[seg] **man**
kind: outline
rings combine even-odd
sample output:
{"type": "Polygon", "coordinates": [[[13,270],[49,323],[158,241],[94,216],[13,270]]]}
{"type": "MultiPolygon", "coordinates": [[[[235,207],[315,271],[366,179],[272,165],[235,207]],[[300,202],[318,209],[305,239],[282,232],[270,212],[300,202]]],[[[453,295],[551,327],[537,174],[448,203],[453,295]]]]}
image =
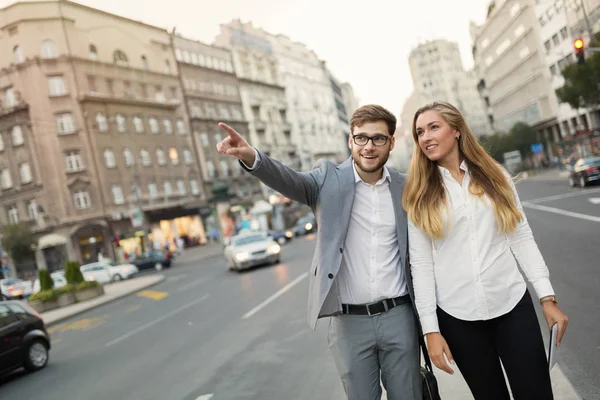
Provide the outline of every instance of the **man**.
{"type": "Polygon", "coordinates": [[[394,146],[396,119],[390,112],[378,105],[367,105],[356,110],[352,117],[348,144],[353,156],[341,165],[322,160],[309,172],[296,172],[250,146],[235,130],[224,124],[218,125],[230,135],[217,145],[218,152],[238,158],[245,169],[268,186],[290,198],[310,206],[317,218],[318,229],[315,252],[310,271],[310,288],[308,306],[308,323],[314,330],[318,318],[331,316],[328,339],[348,400],[375,400],[381,398],[380,377],[390,400],[422,400],[419,366],[420,359],[416,321],[411,302],[409,268],[407,264],[407,215],[400,205],[405,176],[384,166],[394,146]]]}

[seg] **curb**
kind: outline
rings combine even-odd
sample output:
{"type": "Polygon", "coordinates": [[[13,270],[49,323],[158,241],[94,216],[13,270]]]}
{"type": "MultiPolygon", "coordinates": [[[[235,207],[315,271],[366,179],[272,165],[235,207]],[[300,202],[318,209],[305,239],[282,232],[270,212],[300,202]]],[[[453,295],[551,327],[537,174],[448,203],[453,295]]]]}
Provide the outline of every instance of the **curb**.
{"type": "MultiPolygon", "coordinates": [[[[51,322],[45,322],[46,327],[50,327],[56,325],[61,322],[70,318],[81,314],[104,305],[111,303],[119,299],[123,298],[139,291],[156,285],[162,282],[167,278],[163,275],[161,275],[161,278],[153,282],[129,292],[126,292],[107,300],[107,301],[100,303],[90,307],[79,310],[71,314],[63,316],[51,322]]],[[[44,317],[42,314],[42,320],[44,317]]]]}

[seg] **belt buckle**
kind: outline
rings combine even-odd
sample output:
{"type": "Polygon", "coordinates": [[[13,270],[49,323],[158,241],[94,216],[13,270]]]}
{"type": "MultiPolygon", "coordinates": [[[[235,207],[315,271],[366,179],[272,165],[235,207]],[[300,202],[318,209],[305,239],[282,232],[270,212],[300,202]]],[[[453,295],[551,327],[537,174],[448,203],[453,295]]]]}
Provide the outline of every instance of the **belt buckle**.
{"type": "Polygon", "coordinates": [[[375,313],[371,313],[370,308],[371,305],[374,305],[382,302],[382,301],[379,301],[367,304],[366,303],[367,312],[369,316],[376,316],[382,314],[382,312],[388,311],[388,307],[387,302],[383,301],[384,310],[385,311],[375,313]]]}

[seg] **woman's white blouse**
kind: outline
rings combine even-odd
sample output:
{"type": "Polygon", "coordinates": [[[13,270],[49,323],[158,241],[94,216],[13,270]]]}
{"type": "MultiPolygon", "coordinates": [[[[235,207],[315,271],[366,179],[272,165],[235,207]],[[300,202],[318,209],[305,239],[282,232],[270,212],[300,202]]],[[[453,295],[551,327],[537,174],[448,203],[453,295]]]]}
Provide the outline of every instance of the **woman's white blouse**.
{"type": "Polygon", "coordinates": [[[439,331],[436,306],[458,319],[469,321],[493,319],[507,313],[515,307],[525,293],[526,284],[517,266],[517,260],[527,278],[532,284],[538,296],[542,297],[554,294],[546,264],[535,242],[512,180],[507,176],[514,191],[523,218],[512,234],[499,233],[493,208],[487,197],[480,198],[469,193],[470,174],[464,161],[460,167],[465,171],[462,186],[453,178],[447,169],[440,167],[449,205],[445,218],[451,218],[445,226],[445,236],[441,239],[433,241],[409,220],[409,249],[416,304],[424,334],[439,331]]]}

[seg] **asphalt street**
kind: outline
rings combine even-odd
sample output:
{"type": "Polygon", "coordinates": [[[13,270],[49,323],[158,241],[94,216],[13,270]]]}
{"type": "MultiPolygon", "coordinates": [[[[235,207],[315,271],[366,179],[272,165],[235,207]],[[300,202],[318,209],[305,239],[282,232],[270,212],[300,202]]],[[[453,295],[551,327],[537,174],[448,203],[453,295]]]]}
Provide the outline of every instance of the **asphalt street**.
{"type": "MultiPolygon", "coordinates": [[[[2,398],[27,399],[31,398],[100,400],[117,399],[229,400],[240,399],[344,399],[343,390],[327,346],[326,332],[329,320],[321,320],[315,333],[305,323],[308,286],[307,272],[315,242],[309,237],[295,239],[283,247],[281,265],[263,267],[241,273],[228,272],[223,259],[219,257],[203,261],[189,259],[163,271],[168,278],[158,285],[87,312],[50,328],[54,344],[48,368],[33,374],[15,373],[0,384],[2,398]]],[[[595,204],[593,199],[600,197],[599,188],[571,189],[562,181],[524,181],[517,186],[536,239],[549,267],[552,281],[561,306],[571,319],[561,351],[561,366],[584,400],[600,399],[600,322],[598,315],[600,300],[600,261],[599,222],[581,216],[600,217],[600,204],[595,204]],[[576,213],[577,217],[561,214],[559,210],[576,213]]]]}

